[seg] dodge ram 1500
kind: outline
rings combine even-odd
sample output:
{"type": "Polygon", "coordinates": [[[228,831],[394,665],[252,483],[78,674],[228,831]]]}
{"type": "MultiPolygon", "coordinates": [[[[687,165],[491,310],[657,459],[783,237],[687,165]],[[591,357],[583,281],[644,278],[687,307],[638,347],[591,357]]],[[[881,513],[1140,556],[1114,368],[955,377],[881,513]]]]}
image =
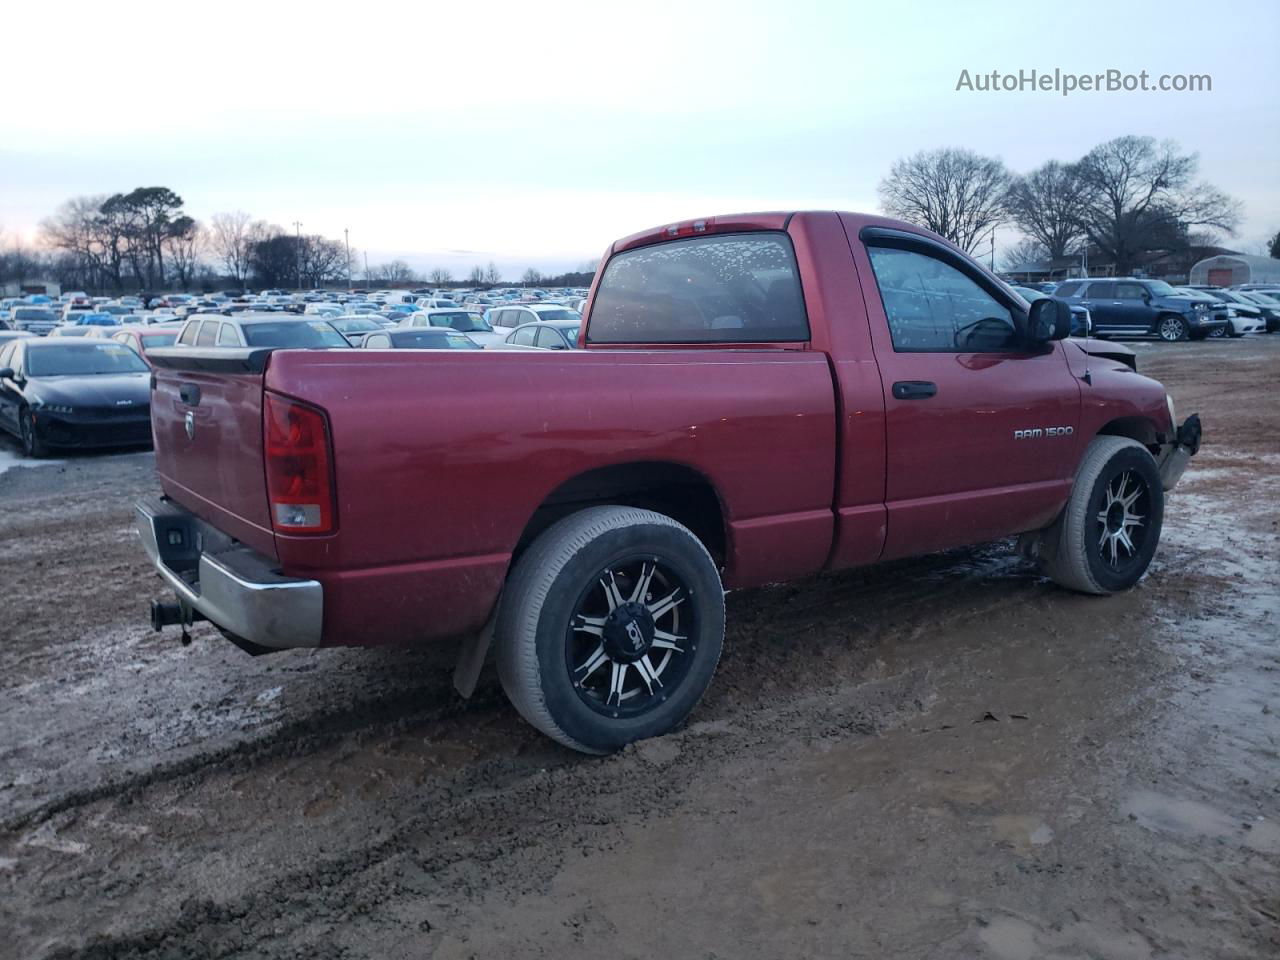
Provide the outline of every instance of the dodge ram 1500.
{"type": "Polygon", "coordinates": [[[207,619],[249,651],[461,639],[455,683],[468,694],[491,647],[507,695],[527,721],[569,747],[600,754],[667,731],[687,717],[711,680],[724,640],[724,591],[1016,535],[1022,552],[1067,589],[1102,595],[1125,589],[1144,576],[1160,538],[1164,499],[1199,446],[1199,418],[1178,424],[1163,386],[1071,339],[1068,305],[1048,298],[1029,304],[963,252],[925,229],[882,218],[837,211],[724,216],[677,223],[631,236],[609,246],[585,307],[578,351],[315,350],[177,347],[155,350],[151,409],[161,495],[135,505],[143,546],[178,600],[152,605],[155,627],[207,619]]]}

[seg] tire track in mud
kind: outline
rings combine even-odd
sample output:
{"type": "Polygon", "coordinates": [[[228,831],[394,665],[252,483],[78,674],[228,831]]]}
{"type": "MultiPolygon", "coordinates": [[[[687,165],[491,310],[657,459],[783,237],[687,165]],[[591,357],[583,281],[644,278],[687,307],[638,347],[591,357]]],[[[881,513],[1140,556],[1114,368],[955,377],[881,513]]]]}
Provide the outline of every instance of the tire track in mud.
{"type": "Polygon", "coordinates": [[[69,792],[41,805],[0,822],[0,834],[17,832],[40,824],[55,816],[106,799],[119,798],[134,799],[150,787],[196,777],[202,772],[216,767],[221,772],[247,772],[260,765],[282,757],[318,750],[355,735],[357,739],[377,733],[392,734],[401,729],[500,708],[506,701],[500,688],[490,685],[480,690],[468,701],[440,696],[441,690],[452,690],[440,681],[356,704],[354,709],[309,715],[274,729],[260,738],[231,743],[214,750],[155,766],[139,773],[116,778],[88,788],[69,792]],[[424,708],[423,695],[436,697],[436,703],[424,708]]]}
{"type": "MultiPolygon", "coordinates": [[[[208,898],[185,902],[176,914],[132,932],[80,945],[59,947],[47,956],[60,960],[167,956],[199,944],[199,955],[206,957],[341,957],[347,952],[314,928],[366,917],[389,899],[410,897],[423,904],[445,891],[455,895],[460,886],[474,897],[496,883],[530,889],[541,887],[571,850],[608,844],[612,828],[673,807],[691,783],[713,764],[732,764],[747,754],[766,764],[796,736],[808,743],[877,735],[923,712],[931,696],[924,673],[915,673],[784,702],[767,709],[747,707],[731,718],[699,722],[662,740],[636,744],[608,758],[586,758],[559,750],[557,763],[531,762],[514,770],[510,760],[490,760],[465,766],[420,798],[417,809],[379,840],[280,876],[220,903],[208,898]],[[490,864],[513,861],[519,875],[490,876],[490,864]]],[[[448,910],[438,910],[437,926],[448,921],[448,910]]]]}

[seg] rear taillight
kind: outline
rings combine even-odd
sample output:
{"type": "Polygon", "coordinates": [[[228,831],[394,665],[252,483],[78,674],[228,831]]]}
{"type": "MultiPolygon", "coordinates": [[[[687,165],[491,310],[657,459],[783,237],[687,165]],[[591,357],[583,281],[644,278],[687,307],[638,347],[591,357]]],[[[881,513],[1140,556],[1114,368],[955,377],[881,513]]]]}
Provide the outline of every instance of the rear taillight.
{"type": "Polygon", "coordinates": [[[336,526],[329,432],[325,415],[319,410],[286,398],[267,393],[264,397],[264,436],[266,481],[273,527],[277,533],[323,534],[332,532],[336,526]]]}

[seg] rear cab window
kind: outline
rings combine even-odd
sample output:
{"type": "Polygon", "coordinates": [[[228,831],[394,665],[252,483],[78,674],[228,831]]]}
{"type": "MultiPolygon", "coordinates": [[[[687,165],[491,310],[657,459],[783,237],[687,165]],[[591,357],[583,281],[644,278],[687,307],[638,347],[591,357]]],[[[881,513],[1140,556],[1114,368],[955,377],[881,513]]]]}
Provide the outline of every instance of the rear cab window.
{"type": "Polygon", "coordinates": [[[624,251],[610,259],[598,285],[587,329],[588,344],[684,343],[771,343],[803,342],[809,340],[809,327],[791,238],[779,230],[685,238],[624,251]]]}

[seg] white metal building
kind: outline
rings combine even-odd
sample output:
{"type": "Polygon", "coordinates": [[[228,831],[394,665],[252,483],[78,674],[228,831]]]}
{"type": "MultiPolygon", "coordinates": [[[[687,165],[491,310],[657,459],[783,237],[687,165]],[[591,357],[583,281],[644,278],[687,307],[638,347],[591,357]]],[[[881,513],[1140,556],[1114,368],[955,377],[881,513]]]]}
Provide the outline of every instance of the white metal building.
{"type": "Polygon", "coordinates": [[[1210,285],[1226,287],[1247,283],[1280,283],[1280,260],[1267,257],[1238,254],[1213,256],[1195,263],[1190,270],[1190,285],[1210,285]]]}

